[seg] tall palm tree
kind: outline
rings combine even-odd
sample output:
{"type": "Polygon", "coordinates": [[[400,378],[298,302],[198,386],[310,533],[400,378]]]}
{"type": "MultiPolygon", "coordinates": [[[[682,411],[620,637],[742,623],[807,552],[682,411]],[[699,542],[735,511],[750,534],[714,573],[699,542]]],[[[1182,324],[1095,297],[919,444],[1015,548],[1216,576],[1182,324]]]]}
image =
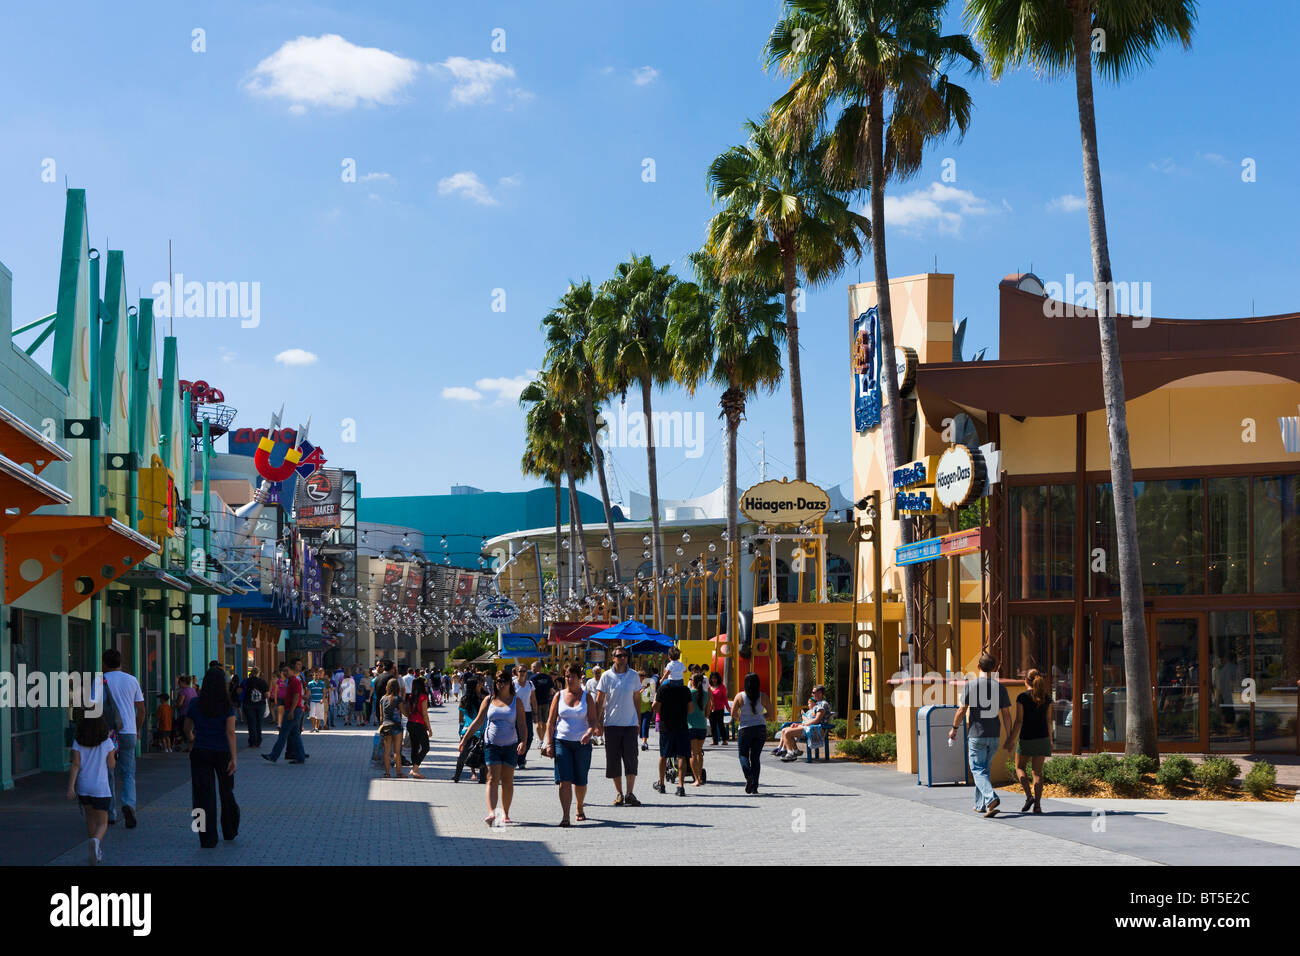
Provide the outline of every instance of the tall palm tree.
{"type": "MultiPolygon", "coordinates": [[[[798,140],[817,128],[827,130],[826,173],[836,183],[870,191],[871,231],[882,371],[892,369],[895,350],[885,235],[885,192],[887,181],[907,179],[920,168],[926,142],[955,130],[963,135],[969,124],[971,108],[969,92],[949,79],[947,68],[962,60],[976,71],[982,62],[968,35],[942,35],[940,16],[948,0],[787,0],[785,14],[773,29],[767,48],[768,64],[793,79],[789,89],[772,108],[785,138],[798,140]]],[[[910,460],[902,425],[902,410],[896,375],[881,374],[891,468],[910,460]]],[[[914,568],[907,568],[906,631],[913,634],[914,568]]],[[[904,543],[911,539],[909,522],[900,523],[904,543]]]]}
{"type": "Polygon", "coordinates": [[[966,18],[984,47],[993,78],[1027,62],[1046,77],[1055,78],[1074,72],[1100,342],[1101,367],[1107,415],[1122,607],[1127,698],[1126,753],[1157,754],[1154,705],[1146,689],[1151,686],[1132,470],[1126,415],[1126,399],[1114,311],[1112,276],[1103,203],[1092,80],[1094,64],[1102,76],[1118,83],[1151,62],[1158,46],[1172,40],[1189,49],[1196,15],[1195,0],[966,0],[966,18]]]}
{"type": "MultiPolygon", "coordinates": [[[[748,396],[762,390],[773,391],[782,378],[781,342],[786,332],[782,317],[781,290],[777,283],[751,280],[723,280],[721,265],[705,250],[690,255],[697,279],[674,290],[666,339],[673,375],[692,395],[703,380],[723,388],[720,417],[726,422],[727,447],[725,482],[729,578],[738,581],[740,572],[736,470],[737,436],[748,396]]],[[[737,608],[729,592],[727,599],[727,631],[729,642],[739,640],[737,608]]],[[[729,655],[724,665],[724,678],[729,690],[737,690],[729,655]]]]}
{"type": "Polygon", "coordinates": [[[868,220],[850,210],[844,195],[822,173],[825,146],[805,136],[783,145],[767,114],[760,122],[746,121],[747,143],[727,150],[711,163],[707,178],[715,205],[722,206],[709,223],[706,250],[716,259],[724,280],[756,275],[779,282],[785,294],[785,316],[796,478],[807,479],[806,449],[798,327],[797,298],[800,272],[808,285],[815,286],[834,279],[852,256],[856,260],[871,232],[868,220]]]}
{"type": "Polygon", "coordinates": [[[611,544],[610,553],[618,617],[622,618],[621,579],[616,534],[605,469],[604,453],[598,442],[597,408],[610,398],[612,393],[607,382],[597,375],[589,353],[588,339],[592,328],[592,308],[596,297],[588,278],[579,284],[571,284],[557,306],[543,320],[547,345],[545,364],[550,378],[562,395],[582,403],[595,470],[598,477],[608,539],[611,544]]]}
{"type": "Polygon", "coordinates": [[[651,393],[670,379],[669,361],[664,345],[667,327],[666,309],[669,297],[678,280],[667,265],[656,267],[650,255],[642,257],[633,254],[630,259],[617,267],[615,276],[602,285],[593,307],[593,320],[588,339],[593,366],[612,393],[625,394],[630,384],[640,385],[647,440],[646,447],[652,533],[653,621],[656,629],[662,625],[661,607],[662,547],[660,539],[656,452],[651,393]]]}

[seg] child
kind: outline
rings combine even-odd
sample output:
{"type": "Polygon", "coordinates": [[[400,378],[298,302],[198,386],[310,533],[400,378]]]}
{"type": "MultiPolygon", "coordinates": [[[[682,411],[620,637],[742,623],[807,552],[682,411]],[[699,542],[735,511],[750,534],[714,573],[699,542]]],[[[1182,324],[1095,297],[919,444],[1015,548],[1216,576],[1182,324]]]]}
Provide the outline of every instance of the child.
{"type": "Polygon", "coordinates": [[[685,665],[680,661],[681,653],[679,648],[674,645],[669,652],[670,661],[665,667],[663,673],[663,680],[680,682],[684,684],[685,665]]]}
{"type": "Polygon", "coordinates": [[[169,695],[165,693],[158,693],[157,698],[159,703],[155,713],[155,726],[153,743],[164,752],[172,753],[173,725],[173,712],[169,702],[169,695]]]}
{"type": "Polygon", "coordinates": [[[115,767],[116,743],[110,736],[107,721],[102,714],[93,717],[83,713],[75,734],[67,792],[67,800],[77,799],[84,808],[88,838],[88,863],[93,866],[103,861],[102,842],[107,829],[111,798],[109,775],[115,767]]]}

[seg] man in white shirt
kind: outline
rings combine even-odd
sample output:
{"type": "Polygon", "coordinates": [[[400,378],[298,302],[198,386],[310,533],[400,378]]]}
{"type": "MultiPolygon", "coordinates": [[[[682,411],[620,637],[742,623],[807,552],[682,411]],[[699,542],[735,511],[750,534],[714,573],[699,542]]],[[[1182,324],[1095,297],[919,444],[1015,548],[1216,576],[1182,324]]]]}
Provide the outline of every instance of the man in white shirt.
{"type": "Polygon", "coordinates": [[[527,724],[527,735],[523,754],[518,757],[516,770],[526,769],[526,756],[534,737],[534,722],[532,713],[534,704],[534,688],[530,680],[530,671],[522,665],[516,665],[514,669],[514,691],[525,711],[525,720],[527,724]]]}
{"type": "Polygon", "coordinates": [[[637,736],[639,720],[638,696],[641,690],[640,674],[628,667],[629,654],[625,648],[619,647],[613,651],[613,669],[601,674],[597,687],[597,733],[605,738],[606,756],[606,776],[614,781],[616,791],[615,806],[641,806],[633,791],[638,768],[637,736]]]}
{"type": "Polygon", "coordinates": [[[345,674],[339,682],[340,699],[344,712],[344,723],[351,727],[355,710],[356,690],[356,684],[354,678],[349,674],[345,674]]]}
{"type": "Polygon", "coordinates": [[[135,809],[137,797],[135,773],[137,744],[139,729],[145,725],[145,708],[142,690],[136,678],[121,670],[122,660],[121,651],[110,647],[102,653],[104,680],[121,721],[121,728],[117,731],[118,747],[116,766],[111,778],[112,790],[112,804],[109,814],[109,825],[116,824],[120,814],[126,821],[126,829],[135,828],[137,824],[135,809]]]}

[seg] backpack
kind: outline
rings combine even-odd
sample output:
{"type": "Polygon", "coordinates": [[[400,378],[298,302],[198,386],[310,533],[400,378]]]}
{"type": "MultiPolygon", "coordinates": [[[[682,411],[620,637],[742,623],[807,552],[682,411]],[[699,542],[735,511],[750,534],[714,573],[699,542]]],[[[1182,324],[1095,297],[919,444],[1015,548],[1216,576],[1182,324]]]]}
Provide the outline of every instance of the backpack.
{"type": "Polygon", "coordinates": [[[106,677],[104,677],[102,685],[103,689],[103,715],[111,732],[120,732],[124,728],[123,720],[106,677]]]}

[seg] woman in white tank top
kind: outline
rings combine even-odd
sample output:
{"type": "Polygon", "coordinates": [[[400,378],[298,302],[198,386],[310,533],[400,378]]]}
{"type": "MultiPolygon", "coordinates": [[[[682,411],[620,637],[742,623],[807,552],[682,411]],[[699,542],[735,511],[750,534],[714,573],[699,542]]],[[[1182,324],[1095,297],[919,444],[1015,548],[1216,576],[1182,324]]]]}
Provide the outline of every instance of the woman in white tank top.
{"type": "Polygon", "coordinates": [[[576,821],[585,822],[584,804],[592,753],[592,740],[595,724],[594,697],[583,687],[583,670],[581,664],[573,663],[566,669],[566,687],[552,698],[543,745],[543,754],[553,758],[555,770],[555,782],[559,785],[562,813],[561,828],[570,826],[570,806],[575,789],[577,797],[576,821]]]}

